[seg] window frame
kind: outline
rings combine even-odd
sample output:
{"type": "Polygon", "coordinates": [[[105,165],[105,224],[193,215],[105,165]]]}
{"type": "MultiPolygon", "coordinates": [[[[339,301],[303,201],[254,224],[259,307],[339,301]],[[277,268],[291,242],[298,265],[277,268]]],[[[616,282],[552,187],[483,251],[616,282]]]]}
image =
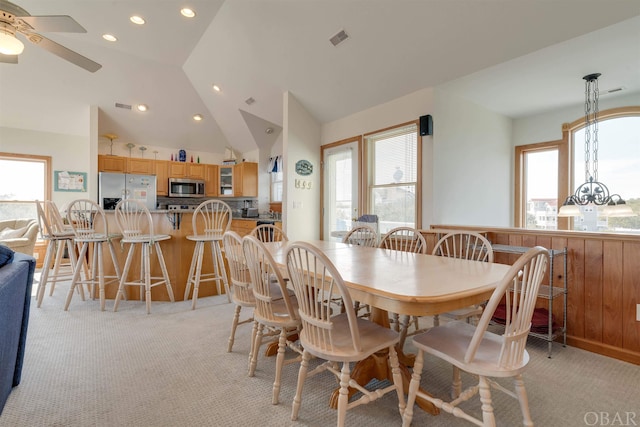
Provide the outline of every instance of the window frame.
{"type": "Polygon", "coordinates": [[[363,200],[362,206],[365,206],[368,212],[373,212],[372,200],[370,196],[372,188],[371,163],[369,144],[367,138],[373,135],[412,125],[415,125],[417,150],[416,157],[416,181],[415,185],[416,189],[415,198],[415,223],[414,227],[417,229],[422,229],[422,155],[423,137],[420,133],[419,119],[391,126],[367,133],[362,136],[363,144],[363,157],[361,173],[362,178],[362,186],[360,194],[363,200]]]}

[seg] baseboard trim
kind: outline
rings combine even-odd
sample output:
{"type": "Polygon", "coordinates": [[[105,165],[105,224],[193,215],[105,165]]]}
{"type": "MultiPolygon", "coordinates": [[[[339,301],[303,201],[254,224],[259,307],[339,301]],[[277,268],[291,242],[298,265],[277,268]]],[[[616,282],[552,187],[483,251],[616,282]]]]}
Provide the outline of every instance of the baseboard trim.
{"type": "Polygon", "coordinates": [[[577,337],[567,336],[567,344],[571,346],[586,350],[595,353],[621,360],[638,365],[640,365],[640,352],[636,352],[620,348],[597,342],[592,341],[577,337]]]}

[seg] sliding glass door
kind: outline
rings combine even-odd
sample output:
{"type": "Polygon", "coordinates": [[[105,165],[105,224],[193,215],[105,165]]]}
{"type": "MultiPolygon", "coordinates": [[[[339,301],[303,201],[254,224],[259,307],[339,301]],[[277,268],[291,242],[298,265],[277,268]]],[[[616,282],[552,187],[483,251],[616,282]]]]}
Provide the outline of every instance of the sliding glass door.
{"type": "Polygon", "coordinates": [[[350,228],[352,219],[358,217],[358,180],[359,174],[358,157],[358,140],[351,142],[344,143],[323,149],[323,240],[341,240],[342,235],[350,228]]]}

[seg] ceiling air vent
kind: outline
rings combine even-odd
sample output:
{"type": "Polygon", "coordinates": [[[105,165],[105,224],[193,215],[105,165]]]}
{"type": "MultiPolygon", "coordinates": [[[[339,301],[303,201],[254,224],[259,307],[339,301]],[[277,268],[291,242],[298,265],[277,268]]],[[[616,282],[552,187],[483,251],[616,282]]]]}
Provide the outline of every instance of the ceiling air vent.
{"type": "Polygon", "coordinates": [[[347,33],[343,30],[340,30],[340,31],[329,39],[331,43],[335,46],[336,46],[345,40],[349,37],[347,33]]]}
{"type": "Polygon", "coordinates": [[[624,87],[619,87],[615,88],[609,89],[605,91],[605,94],[610,94],[619,92],[624,90],[626,88],[624,87]]]}
{"type": "Polygon", "coordinates": [[[126,109],[131,110],[132,108],[132,106],[130,105],[119,103],[115,103],[115,107],[118,108],[126,109]]]}

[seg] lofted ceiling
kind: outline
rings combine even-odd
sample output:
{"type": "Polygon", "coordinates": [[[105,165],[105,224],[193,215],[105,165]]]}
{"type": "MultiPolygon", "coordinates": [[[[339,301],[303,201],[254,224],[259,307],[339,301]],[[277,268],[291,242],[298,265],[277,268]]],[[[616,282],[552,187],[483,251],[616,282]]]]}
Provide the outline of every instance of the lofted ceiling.
{"type": "Polygon", "coordinates": [[[244,0],[14,0],[32,15],[70,15],[87,30],[87,34],[45,33],[47,37],[103,65],[101,69],[92,74],[26,41],[18,64],[0,63],[0,126],[76,135],[88,135],[87,105],[99,106],[99,134],[116,133],[121,142],[221,153],[229,146],[240,152],[271,148],[283,129],[283,92],[290,91],[320,123],[335,120],[427,87],[442,87],[508,117],[519,117],[582,102],[584,74],[601,72],[600,90],[624,86],[622,93],[640,92],[640,1],[632,0],[244,0]],[[335,48],[328,39],[343,28],[350,37],[335,48]],[[150,111],[143,113],[115,107],[116,102],[128,105],[147,104],[150,111]],[[187,5],[198,13],[194,19],[183,18],[178,11],[187,5]],[[133,13],[143,16],[148,23],[139,27],[128,20],[133,13]],[[119,37],[114,44],[101,39],[105,32],[119,37]],[[196,123],[192,119],[193,114],[203,114],[204,120],[196,123]],[[220,85],[221,92],[212,91],[212,84],[220,85]]]}

